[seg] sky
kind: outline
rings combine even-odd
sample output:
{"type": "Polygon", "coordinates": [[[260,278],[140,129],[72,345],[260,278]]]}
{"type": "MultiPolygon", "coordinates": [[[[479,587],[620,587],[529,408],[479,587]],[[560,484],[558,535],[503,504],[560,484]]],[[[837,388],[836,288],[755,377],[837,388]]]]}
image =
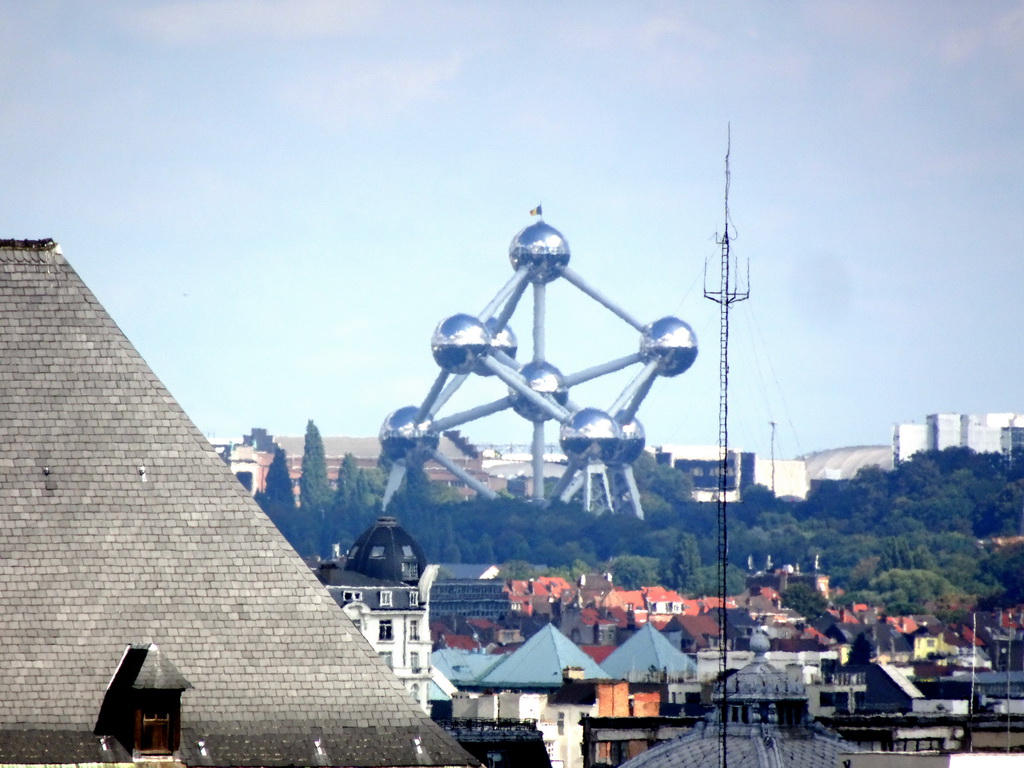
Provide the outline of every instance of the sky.
{"type": "MultiPolygon", "coordinates": [[[[714,445],[718,439],[720,314],[703,289],[718,289],[718,236],[724,228],[725,149],[730,146],[732,253],[750,298],[730,308],[729,435],[732,447],[786,459],[837,446],[889,444],[893,423],[923,420],[927,413],[1024,412],[1024,301],[1024,2],[943,0],[802,2],[375,2],[323,0],[101,0],[0,2],[0,238],[57,239],[66,257],[200,429],[210,437],[237,437],[258,426],[277,434],[301,434],[311,418],[323,434],[374,435],[390,411],[422,400],[438,372],[430,352],[430,334],[442,317],[480,311],[512,274],[507,247],[536,205],[571,244],[571,269],[643,322],[674,314],[693,326],[702,350],[689,372],[657,381],[639,411],[649,444],[714,445]]],[[[638,333],[562,280],[547,288],[547,359],[566,373],[632,353],[638,333]]],[[[528,444],[530,424],[504,413],[465,424],[462,433],[478,443],[528,444]]],[[[631,369],[572,390],[579,405],[607,408],[636,371],[631,369]]],[[[468,382],[440,416],[505,396],[505,387],[492,378],[468,382]]],[[[511,320],[524,359],[530,356],[531,304],[526,297],[511,320]]]]}

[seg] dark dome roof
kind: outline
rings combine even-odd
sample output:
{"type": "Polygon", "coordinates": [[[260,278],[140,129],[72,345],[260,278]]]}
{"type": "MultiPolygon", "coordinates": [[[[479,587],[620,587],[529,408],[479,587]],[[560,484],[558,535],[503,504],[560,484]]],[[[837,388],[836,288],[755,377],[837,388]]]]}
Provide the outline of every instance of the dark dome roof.
{"type": "Polygon", "coordinates": [[[417,583],[427,564],[423,549],[398,523],[393,516],[381,516],[372,526],[362,533],[349,550],[345,570],[356,572],[369,577],[394,582],[417,583]]]}

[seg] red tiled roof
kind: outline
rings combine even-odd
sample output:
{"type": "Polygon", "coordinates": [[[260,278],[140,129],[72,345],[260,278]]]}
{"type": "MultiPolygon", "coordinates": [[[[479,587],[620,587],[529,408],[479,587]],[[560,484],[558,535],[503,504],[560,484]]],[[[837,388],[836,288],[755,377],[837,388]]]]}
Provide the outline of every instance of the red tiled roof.
{"type": "Polygon", "coordinates": [[[648,587],[644,587],[640,590],[649,603],[654,602],[669,602],[682,603],[682,598],[677,592],[658,586],[652,586],[648,587]]]}
{"type": "Polygon", "coordinates": [[[516,595],[528,595],[530,592],[530,585],[528,581],[524,580],[508,580],[505,586],[505,590],[511,594],[516,595]]]}
{"type": "Polygon", "coordinates": [[[643,593],[639,590],[626,590],[617,587],[605,598],[605,607],[616,606],[627,608],[631,606],[634,609],[643,608],[645,604],[643,593]]]}
{"type": "Polygon", "coordinates": [[[589,645],[578,647],[598,664],[602,663],[618,648],[615,646],[596,646],[589,645]]]}
{"type": "Polygon", "coordinates": [[[683,599],[683,609],[682,613],[685,615],[699,615],[702,611],[702,604],[700,600],[696,599],[683,599]]]}
{"type": "Polygon", "coordinates": [[[564,591],[572,588],[572,585],[565,579],[561,577],[539,577],[534,582],[535,586],[539,585],[544,588],[546,592],[557,597],[564,591]]]}
{"type": "Polygon", "coordinates": [[[449,648],[455,648],[468,651],[475,651],[481,648],[480,644],[470,636],[453,634],[454,633],[446,633],[442,635],[442,640],[445,646],[449,648]]]}

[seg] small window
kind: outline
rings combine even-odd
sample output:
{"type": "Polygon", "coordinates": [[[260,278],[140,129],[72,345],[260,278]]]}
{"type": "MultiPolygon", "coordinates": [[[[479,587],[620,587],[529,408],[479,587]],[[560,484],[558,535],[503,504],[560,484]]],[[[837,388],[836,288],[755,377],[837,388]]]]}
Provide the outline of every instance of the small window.
{"type": "Polygon", "coordinates": [[[362,600],[362,595],[360,591],[343,591],[343,600],[347,602],[360,601],[362,600]]]}
{"type": "Polygon", "coordinates": [[[403,545],[402,547],[403,557],[410,559],[415,559],[415,555],[411,546],[407,545],[403,545]]]}
{"type": "Polygon", "coordinates": [[[391,620],[380,620],[378,638],[381,641],[393,641],[393,626],[391,620]]]}
{"type": "Polygon", "coordinates": [[[139,709],[139,725],[137,741],[139,751],[146,754],[169,754],[173,751],[172,716],[168,710],[147,708],[139,709]]]}
{"type": "Polygon", "coordinates": [[[382,607],[389,607],[393,606],[393,594],[391,590],[381,590],[379,594],[379,605],[382,607]]]}
{"type": "Polygon", "coordinates": [[[405,581],[411,581],[419,578],[419,572],[418,563],[414,561],[410,562],[402,562],[402,579],[405,581]]]}
{"type": "Polygon", "coordinates": [[[354,559],[360,549],[358,545],[354,545],[348,552],[348,557],[354,559]]]}
{"type": "Polygon", "coordinates": [[[417,652],[411,652],[410,655],[410,666],[413,673],[420,673],[422,670],[420,659],[420,654],[417,652]]]}
{"type": "Polygon", "coordinates": [[[409,592],[409,606],[419,606],[419,591],[414,589],[409,592]]]}
{"type": "Polygon", "coordinates": [[[409,639],[414,641],[418,641],[420,639],[419,634],[419,620],[414,619],[409,621],[409,639]]]}
{"type": "Polygon", "coordinates": [[[393,657],[391,652],[381,652],[380,657],[389,668],[393,668],[393,657]]]}
{"type": "Polygon", "coordinates": [[[382,546],[372,546],[369,557],[372,558],[379,559],[384,557],[384,552],[385,548],[382,546]]]}

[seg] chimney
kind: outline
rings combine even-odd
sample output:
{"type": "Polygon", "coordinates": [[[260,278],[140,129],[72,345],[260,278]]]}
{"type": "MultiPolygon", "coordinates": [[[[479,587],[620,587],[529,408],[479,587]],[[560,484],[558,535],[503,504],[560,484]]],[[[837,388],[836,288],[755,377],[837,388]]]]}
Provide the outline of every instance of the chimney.
{"type": "Polygon", "coordinates": [[[574,666],[567,666],[562,670],[563,682],[579,681],[585,679],[584,669],[582,667],[574,666]]]}

